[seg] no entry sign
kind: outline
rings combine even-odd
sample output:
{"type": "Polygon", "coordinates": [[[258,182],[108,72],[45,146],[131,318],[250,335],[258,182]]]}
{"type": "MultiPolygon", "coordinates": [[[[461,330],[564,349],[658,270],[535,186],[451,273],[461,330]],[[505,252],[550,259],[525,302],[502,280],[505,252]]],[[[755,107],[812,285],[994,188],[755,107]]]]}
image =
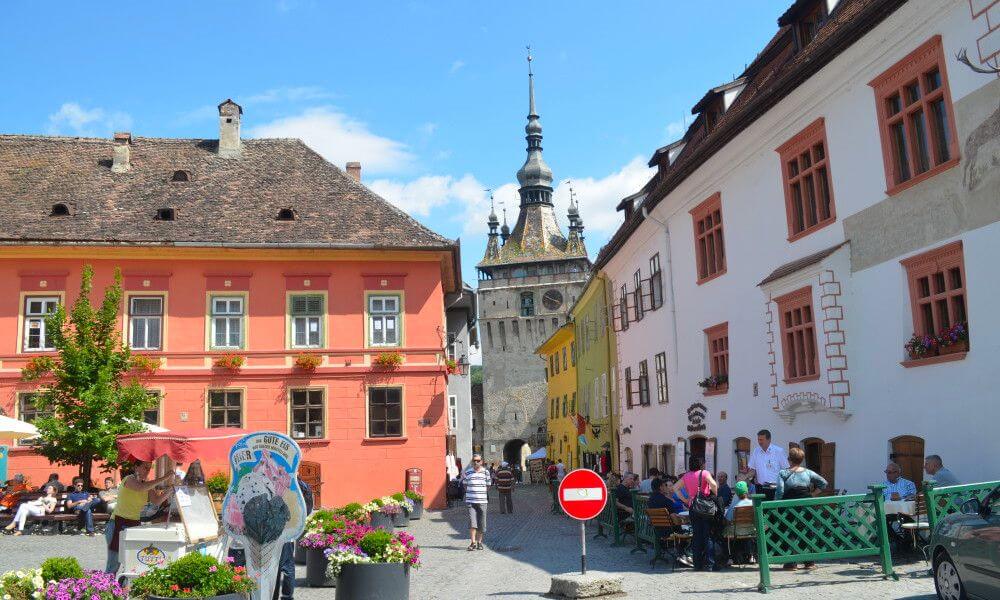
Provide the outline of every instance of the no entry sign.
{"type": "Polygon", "coordinates": [[[607,501],[607,488],[599,474],[589,469],[578,469],[569,473],[560,484],[558,492],[558,499],[561,507],[566,514],[575,519],[583,521],[592,519],[599,515],[604,508],[607,501]]]}

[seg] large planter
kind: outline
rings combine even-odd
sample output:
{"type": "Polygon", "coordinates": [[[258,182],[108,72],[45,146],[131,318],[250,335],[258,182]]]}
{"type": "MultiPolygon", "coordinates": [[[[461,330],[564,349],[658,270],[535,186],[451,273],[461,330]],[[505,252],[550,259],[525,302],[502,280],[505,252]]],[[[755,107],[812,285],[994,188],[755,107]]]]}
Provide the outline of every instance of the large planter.
{"type": "Polygon", "coordinates": [[[341,570],[337,580],[336,600],[409,600],[409,565],[402,563],[371,563],[369,564],[345,564],[341,566],[341,570]]]}
{"type": "Polygon", "coordinates": [[[407,511],[402,509],[392,517],[393,526],[396,528],[407,527],[409,522],[409,517],[407,511]]]}
{"type": "Polygon", "coordinates": [[[296,541],[294,555],[294,560],[295,564],[300,565],[305,565],[306,563],[307,548],[300,545],[296,541]]]}
{"type": "Polygon", "coordinates": [[[331,580],[327,579],[326,572],[328,561],[324,553],[324,549],[306,548],[306,582],[308,587],[324,587],[336,584],[331,580]]]}
{"type": "MultiPolygon", "coordinates": [[[[250,594],[234,593],[232,594],[227,594],[216,596],[205,597],[203,600],[249,600],[250,594]]],[[[173,598],[168,598],[150,595],[146,600],[177,600],[173,598]]]]}
{"type": "Polygon", "coordinates": [[[967,352],[969,348],[969,344],[968,340],[963,340],[947,346],[939,346],[938,351],[938,355],[944,355],[961,352],[967,352]]]}
{"type": "Polygon", "coordinates": [[[379,528],[387,531],[391,533],[394,529],[393,517],[377,511],[370,513],[370,526],[374,528],[379,528]]]}
{"type": "Polygon", "coordinates": [[[417,520],[422,517],[423,509],[423,499],[414,501],[413,510],[410,512],[409,517],[412,520],[417,520]]]}

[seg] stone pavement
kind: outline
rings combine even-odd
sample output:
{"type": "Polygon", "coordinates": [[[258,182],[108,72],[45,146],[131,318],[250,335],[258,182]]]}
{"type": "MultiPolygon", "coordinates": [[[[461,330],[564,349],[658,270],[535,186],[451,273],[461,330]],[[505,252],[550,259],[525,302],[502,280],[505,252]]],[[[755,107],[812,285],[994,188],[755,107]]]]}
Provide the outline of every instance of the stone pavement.
{"type": "MultiPolygon", "coordinates": [[[[485,551],[468,552],[467,512],[463,504],[444,511],[430,511],[407,528],[421,546],[424,566],[411,574],[411,597],[415,600],[487,599],[497,597],[542,598],[549,589],[551,574],[579,569],[579,525],[566,517],[549,514],[550,497],[545,487],[528,486],[515,489],[515,515],[500,515],[491,503],[485,551]]],[[[700,598],[755,598],[758,574],[755,568],[732,569],[717,573],[695,573],[683,568],[673,573],[660,562],[654,570],[648,565],[649,555],[629,553],[629,548],[613,548],[606,539],[594,540],[595,527],[587,527],[588,568],[623,573],[627,598],[648,599],[696,595],[700,598]]],[[[927,600],[934,598],[933,582],[923,561],[896,565],[901,581],[883,580],[871,560],[822,563],[814,573],[772,571],[773,591],[765,598],[822,600],[840,598],[901,598],[927,600]]],[[[102,537],[66,536],[0,536],[0,571],[37,566],[47,556],[76,556],[85,568],[102,568],[105,556],[102,537]]],[[[331,600],[333,589],[300,588],[295,596],[301,600],[331,600]]],[[[300,582],[304,576],[304,567],[299,567],[300,582]]]]}

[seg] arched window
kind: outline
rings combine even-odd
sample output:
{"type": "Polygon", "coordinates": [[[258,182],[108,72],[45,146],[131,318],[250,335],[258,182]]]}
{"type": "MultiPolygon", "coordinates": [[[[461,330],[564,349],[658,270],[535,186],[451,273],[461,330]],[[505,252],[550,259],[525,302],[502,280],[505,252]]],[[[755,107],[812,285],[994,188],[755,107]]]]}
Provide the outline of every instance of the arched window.
{"type": "Polygon", "coordinates": [[[70,215],[70,211],[68,205],[61,203],[57,203],[52,206],[51,211],[51,216],[66,216],[70,215]]]}
{"type": "Polygon", "coordinates": [[[283,208],[278,211],[276,219],[280,221],[291,221],[296,219],[296,214],[294,210],[290,208],[283,208]]]}
{"type": "Polygon", "coordinates": [[[624,462],[625,472],[634,472],[633,465],[633,454],[632,449],[627,447],[624,451],[625,455],[624,462]]]}
{"type": "Polygon", "coordinates": [[[530,317],[535,315],[534,295],[533,292],[523,292],[520,296],[520,315],[523,317],[530,317]]]}
{"type": "Polygon", "coordinates": [[[190,172],[183,170],[175,170],[172,175],[170,181],[173,182],[187,182],[191,180],[190,172]]]}
{"type": "Polygon", "coordinates": [[[175,221],[175,210],[172,208],[161,208],[157,210],[156,217],[157,220],[168,221],[175,221]]]}

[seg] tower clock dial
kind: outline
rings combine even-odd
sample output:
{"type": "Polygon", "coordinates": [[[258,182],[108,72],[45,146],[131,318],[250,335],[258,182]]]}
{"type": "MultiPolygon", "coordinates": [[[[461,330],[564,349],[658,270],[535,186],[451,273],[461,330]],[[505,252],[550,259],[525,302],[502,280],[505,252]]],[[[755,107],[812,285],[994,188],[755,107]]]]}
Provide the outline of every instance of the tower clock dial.
{"type": "Polygon", "coordinates": [[[549,290],[544,293],[542,300],[544,307],[549,310],[557,310],[563,304],[563,296],[558,290],[549,290]]]}

